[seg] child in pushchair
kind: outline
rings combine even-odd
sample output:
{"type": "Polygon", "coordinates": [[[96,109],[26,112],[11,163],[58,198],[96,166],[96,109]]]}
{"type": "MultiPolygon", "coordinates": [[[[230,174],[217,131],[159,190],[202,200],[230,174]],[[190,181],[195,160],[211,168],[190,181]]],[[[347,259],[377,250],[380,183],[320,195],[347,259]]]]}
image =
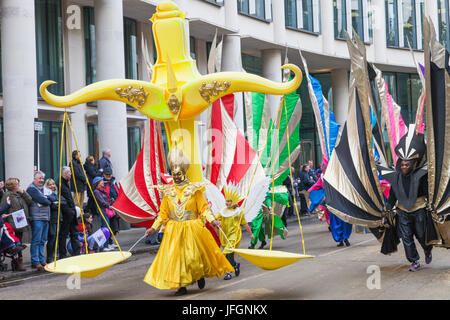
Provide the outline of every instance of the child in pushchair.
{"type": "MultiPolygon", "coordinates": [[[[7,264],[4,263],[5,259],[8,258],[12,259],[11,265],[18,257],[18,253],[26,248],[14,234],[12,227],[7,223],[3,221],[4,215],[10,207],[10,200],[8,196],[7,202],[4,206],[0,208],[0,271],[7,271],[7,264]]],[[[4,280],[4,276],[0,275],[0,280],[4,280]]]]}

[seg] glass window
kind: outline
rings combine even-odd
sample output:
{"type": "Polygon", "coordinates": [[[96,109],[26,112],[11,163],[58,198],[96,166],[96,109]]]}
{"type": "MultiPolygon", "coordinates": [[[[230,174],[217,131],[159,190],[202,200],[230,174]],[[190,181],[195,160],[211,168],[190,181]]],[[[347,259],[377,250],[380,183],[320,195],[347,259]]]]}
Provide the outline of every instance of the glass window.
{"type": "Polygon", "coordinates": [[[88,149],[89,155],[92,155],[98,162],[99,156],[99,152],[98,131],[98,124],[88,123],[88,149]]]}
{"type": "Polygon", "coordinates": [[[408,90],[411,97],[410,119],[410,123],[414,123],[415,121],[415,117],[417,110],[418,103],[417,103],[421,93],[422,87],[422,85],[419,77],[418,74],[410,74],[408,90]]]}
{"type": "MultiPolygon", "coordinates": [[[[46,178],[51,178],[55,179],[59,177],[60,171],[60,147],[61,143],[62,121],[55,121],[39,120],[42,124],[42,131],[38,132],[39,146],[39,170],[43,171],[46,175],[46,178]]],[[[63,152],[63,166],[68,164],[66,155],[72,151],[67,150],[67,145],[65,144],[63,152]]]]}
{"type": "MultiPolygon", "coordinates": [[[[1,56],[2,58],[1,51],[1,36],[0,38],[0,94],[1,96],[3,92],[2,81],[2,69],[1,56]]],[[[1,23],[0,25],[0,35],[1,33],[1,23]]]]}
{"type": "Polygon", "coordinates": [[[125,75],[127,79],[133,79],[138,80],[138,66],[137,43],[137,25],[135,20],[128,18],[124,18],[124,39],[125,61],[125,75]]]}
{"type": "Polygon", "coordinates": [[[209,2],[220,5],[223,5],[224,0],[205,0],[203,1],[209,2]]]}
{"type": "Polygon", "coordinates": [[[396,78],[395,73],[383,72],[383,77],[388,87],[388,90],[394,101],[397,101],[397,95],[396,78]]]}
{"type": "Polygon", "coordinates": [[[303,24],[302,28],[306,30],[313,31],[314,31],[313,24],[314,26],[313,13],[313,5],[312,0],[302,0],[302,8],[303,24]]]}
{"type": "Polygon", "coordinates": [[[415,117],[417,109],[417,105],[418,99],[420,95],[422,87],[418,74],[383,72],[383,77],[388,87],[389,92],[392,96],[394,101],[401,107],[401,113],[402,117],[406,124],[412,123],[415,121],[415,117]]]}
{"type": "Polygon", "coordinates": [[[134,164],[141,149],[141,137],[140,128],[138,127],[128,127],[128,151],[129,169],[131,169],[134,164]]]}
{"type": "Polygon", "coordinates": [[[249,14],[249,0],[238,0],[238,11],[240,12],[249,14]]]}
{"type": "Polygon", "coordinates": [[[364,32],[363,17],[363,13],[362,0],[352,0],[351,3],[352,24],[352,26],[358,35],[361,40],[364,41],[364,32]]]}
{"type": "Polygon", "coordinates": [[[403,0],[402,4],[403,26],[404,47],[408,47],[408,40],[412,48],[417,49],[416,19],[415,0],[403,0]]]}
{"type": "Polygon", "coordinates": [[[386,0],[385,3],[386,7],[386,11],[387,29],[386,27],[387,46],[392,46],[396,47],[399,45],[398,22],[398,11],[397,0],[386,0]]]}
{"type": "Polygon", "coordinates": [[[347,28],[346,2],[346,0],[335,0],[334,3],[334,16],[335,34],[335,38],[340,39],[345,39],[345,32],[347,28]]]}
{"type": "Polygon", "coordinates": [[[401,73],[397,73],[397,94],[398,92],[397,100],[397,104],[401,106],[401,114],[405,122],[409,122],[410,117],[409,112],[410,101],[409,92],[409,84],[408,86],[409,75],[407,74],[401,73]]]}
{"type": "Polygon", "coordinates": [[[64,63],[63,59],[62,30],[62,20],[61,1],[55,0],[35,0],[35,11],[37,63],[37,87],[38,95],[40,98],[39,85],[46,80],[52,80],[57,83],[49,87],[49,92],[59,95],[64,95],[64,63]]]}
{"type": "Polygon", "coordinates": [[[250,15],[265,20],[266,18],[265,9],[266,11],[266,0],[238,0],[237,5],[238,3],[238,12],[250,15]]]}
{"type": "Polygon", "coordinates": [[[242,65],[246,72],[262,76],[262,59],[259,57],[249,55],[245,54],[242,54],[242,65]]]}
{"type": "Polygon", "coordinates": [[[208,60],[209,58],[209,57],[212,45],[212,42],[208,41],[206,43],[206,56],[208,60]]]}
{"type": "Polygon", "coordinates": [[[446,47],[449,52],[450,50],[450,39],[449,24],[450,20],[449,1],[447,0],[438,0],[438,9],[439,31],[439,39],[442,44],[446,47]]]}
{"type": "Polygon", "coordinates": [[[367,4],[368,8],[367,13],[368,11],[368,32],[370,40],[372,43],[373,37],[373,29],[372,12],[372,2],[371,0],[367,0],[367,4]]]}
{"type": "Polygon", "coordinates": [[[396,47],[408,48],[408,42],[413,49],[423,49],[422,29],[422,19],[424,11],[424,0],[385,0],[386,8],[386,12],[387,28],[386,32],[387,42],[387,46],[396,47]]]}
{"type": "Polygon", "coordinates": [[[296,7],[297,0],[285,0],[285,25],[290,27],[297,28],[297,5],[296,7]]]}
{"type": "Polygon", "coordinates": [[[259,18],[264,19],[266,18],[265,13],[265,0],[255,0],[255,12],[254,16],[258,17],[259,18]]]}
{"type": "Polygon", "coordinates": [[[84,30],[85,52],[85,59],[86,81],[86,85],[96,82],[96,58],[95,35],[95,31],[94,8],[92,7],[83,7],[84,30]]]}
{"type": "Polygon", "coordinates": [[[192,59],[196,59],[196,53],[195,38],[191,36],[190,39],[190,55],[192,59]]]}
{"type": "Polygon", "coordinates": [[[4,140],[4,135],[3,122],[3,118],[0,118],[0,181],[5,181],[5,159],[4,140]]]}
{"type": "Polygon", "coordinates": [[[317,0],[285,0],[285,24],[286,26],[308,31],[313,32],[320,33],[320,2],[317,0]]]}

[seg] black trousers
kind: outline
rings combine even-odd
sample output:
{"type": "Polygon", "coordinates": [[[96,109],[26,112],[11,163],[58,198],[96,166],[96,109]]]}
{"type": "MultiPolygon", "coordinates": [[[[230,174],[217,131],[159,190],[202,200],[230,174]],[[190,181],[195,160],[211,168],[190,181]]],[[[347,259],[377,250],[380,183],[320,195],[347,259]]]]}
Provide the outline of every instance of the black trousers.
{"type": "Polygon", "coordinates": [[[225,255],[227,256],[226,257],[230,264],[234,267],[236,266],[236,263],[234,259],[234,253],[229,253],[225,255]]]}
{"type": "Polygon", "coordinates": [[[300,211],[301,215],[306,215],[309,211],[309,209],[307,205],[306,199],[304,195],[305,194],[299,193],[300,203],[301,204],[300,209],[301,207],[300,211]]]}
{"type": "Polygon", "coordinates": [[[80,255],[80,245],[78,239],[77,220],[75,210],[68,209],[63,211],[63,219],[61,227],[61,233],[60,244],[59,252],[61,256],[66,256],[67,254],[66,241],[69,236],[70,240],[73,252],[73,255],[80,255]]]}
{"type": "Polygon", "coordinates": [[[398,225],[400,236],[402,240],[405,251],[406,256],[409,262],[415,262],[419,260],[419,256],[414,240],[414,236],[415,236],[426,254],[430,253],[432,249],[431,245],[427,246],[425,241],[426,219],[426,212],[424,209],[420,209],[411,213],[407,213],[399,210],[398,218],[398,225]]]}

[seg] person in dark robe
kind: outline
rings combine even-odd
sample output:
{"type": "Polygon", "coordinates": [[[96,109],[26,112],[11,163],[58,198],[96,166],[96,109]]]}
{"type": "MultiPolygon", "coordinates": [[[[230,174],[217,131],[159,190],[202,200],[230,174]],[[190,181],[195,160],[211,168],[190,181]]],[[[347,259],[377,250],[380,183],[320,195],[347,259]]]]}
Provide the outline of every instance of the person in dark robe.
{"type": "Polygon", "coordinates": [[[397,229],[404,246],[406,257],[411,264],[409,271],[413,272],[420,268],[419,261],[420,257],[414,241],[415,236],[424,251],[426,265],[432,262],[432,245],[427,245],[425,239],[425,235],[427,220],[427,213],[426,208],[428,192],[428,173],[425,156],[426,147],[423,139],[423,135],[419,135],[411,128],[408,133],[399,142],[395,150],[398,158],[395,170],[384,169],[381,173],[384,178],[392,185],[389,194],[385,208],[389,211],[395,210],[397,217],[397,229]]]}

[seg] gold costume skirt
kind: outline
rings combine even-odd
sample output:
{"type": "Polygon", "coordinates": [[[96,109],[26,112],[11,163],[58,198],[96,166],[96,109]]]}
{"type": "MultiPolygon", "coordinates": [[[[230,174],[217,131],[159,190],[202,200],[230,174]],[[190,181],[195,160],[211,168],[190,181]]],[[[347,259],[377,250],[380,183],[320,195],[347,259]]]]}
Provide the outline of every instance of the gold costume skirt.
{"type": "Polygon", "coordinates": [[[175,289],[189,285],[195,281],[205,277],[220,277],[227,272],[233,272],[234,269],[222,253],[216,243],[209,230],[204,227],[202,220],[198,219],[182,221],[169,220],[165,229],[163,239],[158,252],[144,279],[145,282],[159,289],[175,289]]]}

